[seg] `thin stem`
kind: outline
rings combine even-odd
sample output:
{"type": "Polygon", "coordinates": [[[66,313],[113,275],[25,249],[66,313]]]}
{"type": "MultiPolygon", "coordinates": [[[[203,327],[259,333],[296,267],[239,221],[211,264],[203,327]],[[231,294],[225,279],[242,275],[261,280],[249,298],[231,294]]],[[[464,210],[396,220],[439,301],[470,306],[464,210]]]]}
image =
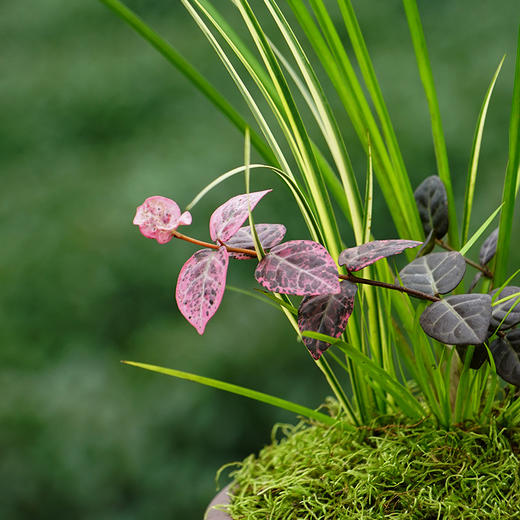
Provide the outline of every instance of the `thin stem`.
{"type": "MultiPolygon", "coordinates": [[[[492,273],[484,267],[468,258],[463,257],[467,264],[482,272],[484,276],[490,279],[493,279],[493,273],[492,273]]],[[[451,251],[456,251],[456,250],[440,239],[435,239],[435,242],[441,247],[446,250],[451,251]]]]}
{"type": "Polygon", "coordinates": [[[184,240],[188,242],[208,248],[214,249],[218,249],[223,246],[230,252],[240,253],[248,255],[252,257],[258,257],[255,251],[250,249],[236,248],[228,246],[221,242],[221,245],[211,243],[198,240],[188,236],[181,234],[175,230],[172,231],[172,235],[177,238],[184,240]]]}
{"type": "Polygon", "coordinates": [[[430,295],[422,292],[401,286],[378,281],[374,280],[367,279],[355,276],[351,272],[346,275],[338,274],[339,278],[355,283],[365,284],[374,286],[381,287],[406,293],[410,295],[424,300],[428,300],[434,302],[440,301],[439,297],[430,295]]]}

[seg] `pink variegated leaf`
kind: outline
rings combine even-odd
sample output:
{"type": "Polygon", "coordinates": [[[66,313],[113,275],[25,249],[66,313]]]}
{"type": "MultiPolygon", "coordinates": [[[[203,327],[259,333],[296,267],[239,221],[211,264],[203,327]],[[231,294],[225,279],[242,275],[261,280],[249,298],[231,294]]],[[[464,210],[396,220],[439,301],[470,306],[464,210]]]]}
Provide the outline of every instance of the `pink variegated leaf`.
{"type": "Polygon", "coordinates": [[[422,244],[422,242],[410,240],[403,240],[397,239],[395,240],[377,240],[366,243],[359,246],[343,250],[339,256],[338,263],[345,266],[348,271],[357,271],[366,267],[383,258],[398,254],[409,248],[413,248],[422,244]]]}
{"type": "MultiPolygon", "coordinates": [[[[344,332],[349,318],[353,310],[357,286],[347,281],[342,281],[340,284],[341,292],[337,294],[328,294],[312,296],[306,296],[302,300],[298,310],[298,326],[300,331],[312,331],[328,335],[337,338],[344,332]]],[[[330,347],[330,343],[312,338],[307,337],[303,337],[303,341],[311,355],[315,359],[319,359],[323,353],[330,347]]]]}
{"type": "MultiPolygon", "coordinates": [[[[280,243],[285,235],[286,231],[285,225],[277,224],[255,224],[255,228],[261,245],[264,250],[269,249],[280,243]]],[[[246,226],[240,228],[226,244],[231,247],[254,250],[254,243],[251,232],[250,226],[246,226]]],[[[230,252],[230,256],[236,259],[250,259],[254,257],[241,253],[230,252]]]]}
{"type": "Polygon", "coordinates": [[[272,190],[262,191],[239,195],[232,198],[215,210],[211,216],[209,225],[211,239],[215,241],[219,240],[226,243],[240,228],[248,216],[250,208],[252,211],[261,198],[272,190]]]}
{"type": "Polygon", "coordinates": [[[168,242],[172,239],[172,233],[178,226],[191,224],[192,218],[189,212],[181,213],[180,209],[176,202],[168,198],[160,196],[153,196],[146,199],[143,204],[138,207],[133,222],[134,225],[138,225],[141,232],[145,237],[155,239],[159,244],[164,244],[168,242]]]}
{"type": "Polygon", "coordinates": [[[207,323],[217,310],[224,294],[229,256],[225,246],[217,250],[207,249],[200,250],[190,257],[182,268],[178,279],[176,291],[176,301],[181,312],[190,324],[194,326],[198,333],[202,335],[207,323]]]}
{"type": "Polygon", "coordinates": [[[338,278],[337,265],[324,247],[316,242],[305,240],[295,240],[274,246],[258,265],[255,274],[257,281],[271,292],[300,295],[333,294],[341,292],[338,278]]]}

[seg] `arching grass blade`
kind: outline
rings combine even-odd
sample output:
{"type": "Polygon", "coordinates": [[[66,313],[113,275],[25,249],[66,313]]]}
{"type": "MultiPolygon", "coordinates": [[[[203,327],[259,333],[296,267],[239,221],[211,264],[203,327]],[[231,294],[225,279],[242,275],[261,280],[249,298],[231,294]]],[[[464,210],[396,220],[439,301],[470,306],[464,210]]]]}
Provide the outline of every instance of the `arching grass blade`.
{"type": "Polygon", "coordinates": [[[492,93],[499,74],[505,58],[505,55],[500,62],[489,86],[479,114],[475,131],[466,184],[461,241],[462,245],[466,243],[469,231],[470,221],[474,195],[478,165],[484,127],[487,113],[492,93]]]}
{"type": "Polygon", "coordinates": [[[306,407],[268,394],[218,380],[182,371],[149,364],[131,361],[122,361],[123,364],[132,366],[174,377],[194,382],[215,388],[263,402],[318,421],[329,425],[334,424],[335,420],[329,416],[306,407]]]}
{"type": "Polygon", "coordinates": [[[503,206],[503,202],[486,220],[478,229],[459,251],[462,256],[466,255],[469,250],[491,224],[493,220],[496,216],[503,206]]]}
{"type": "Polygon", "coordinates": [[[500,218],[495,273],[495,282],[500,285],[506,276],[507,265],[516,197],[518,192],[519,183],[520,155],[520,27],[519,29],[515,70],[515,75],[509,133],[509,154],[502,199],[504,205],[500,218]]]}
{"type": "Polygon", "coordinates": [[[405,10],[415,52],[420,75],[422,81],[429,107],[435,152],[437,163],[438,173],[445,185],[447,193],[450,220],[448,233],[451,246],[457,250],[459,244],[457,220],[455,209],[455,203],[449,168],[447,151],[436,92],[424,34],[416,0],[403,0],[405,10]]]}

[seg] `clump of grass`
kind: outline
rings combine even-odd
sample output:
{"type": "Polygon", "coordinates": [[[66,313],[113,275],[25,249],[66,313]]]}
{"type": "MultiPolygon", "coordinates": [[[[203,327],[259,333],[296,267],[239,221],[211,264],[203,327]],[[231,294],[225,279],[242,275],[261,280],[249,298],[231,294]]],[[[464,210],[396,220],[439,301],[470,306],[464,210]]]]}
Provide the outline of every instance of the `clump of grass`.
{"type": "Polygon", "coordinates": [[[520,441],[520,430],[500,429],[494,421],[485,427],[468,424],[448,431],[437,429],[431,422],[410,425],[395,417],[383,417],[371,425],[353,430],[342,426],[340,421],[335,427],[304,421],[295,426],[277,425],[273,431],[273,443],[262,450],[258,456],[250,455],[231,474],[235,484],[233,501],[228,511],[234,520],[255,519],[370,519],[386,518],[397,519],[518,519],[518,501],[520,497],[520,476],[518,452],[520,441]]]}

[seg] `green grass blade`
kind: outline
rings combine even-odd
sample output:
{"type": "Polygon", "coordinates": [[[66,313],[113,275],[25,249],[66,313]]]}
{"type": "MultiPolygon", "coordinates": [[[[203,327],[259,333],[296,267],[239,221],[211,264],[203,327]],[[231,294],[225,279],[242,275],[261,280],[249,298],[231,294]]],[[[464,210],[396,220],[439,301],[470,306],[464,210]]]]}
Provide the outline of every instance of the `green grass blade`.
{"type": "MultiPolygon", "coordinates": [[[[516,292],[506,297],[493,301],[493,299],[492,300],[492,306],[495,306],[510,300],[519,296],[520,296],[520,292],[516,292]]],[[[504,321],[504,320],[512,309],[519,302],[516,302],[514,306],[510,309],[509,310],[502,321],[504,321]]],[[[499,295],[499,291],[496,295],[495,293],[494,297],[495,298],[499,295]]],[[[497,327],[500,328],[500,327],[501,326],[497,327]]]]}
{"type": "Polygon", "coordinates": [[[500,217],[496,259],[495,276],[496,283],[499,284],[505,279],[506,275],[515,205],[516,197],[518,193],[520,164],[520,27],[519,29],[514,84],[509,133],[509,154],[503,191],[502,199],[504,206],[500,217]]]}
{"type": "Polygon", "coordinates": [[[510,427],[517,426],[520,421],[520,399],[512,399],[508,404],[506,408],[502,410],[502,411],[498,418],[498,421],[504,422],[510,427]]]}
{"type": "Polygon", "coordinates": [[[501,289],[493,296],[492,301],[498,297],[503,288],[510,284],[511,281],[520,273],[520,269],[516,271],[507,279],[499,286],[495,286],[496,289],[501,289]]]}
{"type": "Polygon", "coordinates": [[[464,245],[460,250],[460,254],[464,256],[491,224],[494,219],[503,206],[503,202],[486,220],[478,229],[472,236],[464,245]]]}
{"type": "MultiPolygon", "coordinates": [[[[346,182],[343,175],[343,185],[323,155],[314,142],[311,142],[312,148],[325,182],[328,188],[330,193],[339,205],[342,212],[347,218],[353,229],[356,227],[356,221],[359,220],[359,205],[360,203],[358,189],[353,172],[353,168],[350,159],[346,150],[340,150],[343,155],[340,160],[344,162],[340,171],[348,172],[347,178],[350,179],[346,182]]],[[[295,70],[275,46],[273,45],[273,49],[280,62],[284,67],[297,87],[312,113],[324,137],[327,138],[327,127],[309,91],[295,70]]],[[[341,141],[341,147],[344,148],[344,143],[341,141]]]]}
{"type": "Polygon", "coordinates": [[[376,176],[388,206],[392,208],[391,214],[401,237],[422,237],[422,230],[416,209],[411,188],[406,189],[400,176],[396,174],[370,106],[343,45],[342,40],[335,29],[327,10],[318,2],[312,1],[319,28],[303,2],[299,0],[288,0],[288,3],[320,60],[353,124],[355,130],[366,152],[368,145],[367,134],[372,142],[375,171],[376,176]]]}
{"type": "Polygon", "coordinates": [[[245,295],[258,300],[271,306],[280,311],[280,307],[284,306],[290,310],[292,314],[297,315],[297,309],[293,307],[290,309],[288,304],[277,299],[269,293],[264,293],[261,291],[253,291],[230,285],[226,284],[226,289],[239,294],[245,295]]]}
{"type": "MultiPolygon", "coordinates": [[[[211,44],[241,93],[261,128],[269,144],[274,151],[279,161],[284,167],[285,172],[284,179],[292,179],[290,186],[296,185],[287,162],[271,130],[257,104],[245,84],[221,46],[188,0],[181,0],[187,10],[211,44]]],[[[282,128],[292,148],[296,146],[287,125],[284,117],[277,109],[275,100],[270,97],[265,87],[259,79],[255,71],[251,69],[245,58],[230,40],[226,36],[227,41],[240,59],[247,66],[250,74],[264,93],[282,128]]],[[[296,199],[313,239],[318,241],[321,235],[321,231],[316,218],[312,209],[312,204],[306,199],[306,203],[302,203],[302,197],[298,196],[296,199]]],[[[198,0],[194,1],[224,37],[226,35],[217,23],[203,7],[198,0]]],[[[296,190],[292,189],[293,195],[301,194],[301,189],[296,190]]]]}
{"type": "Polygon", "coordinates": [[[390,376],[397,379],[397,374],[394,361],[393,352],[391,346],[391,336],[394,332],[394,327],[392,321],[392,305],[391,295],[383,291],[377,291],[376,293],[378,305],[377,304],[379,328],[379,341],[381,345],[383,367],[390,376]]]}
{"type": "MultiPolygon", "coordinates": [[[[247,168],[244,166],[240,166],[224,173],[220,175],[211,182],[206,185],[192,200],[185,208],[186,211],[191,211],[204,197],[204,196],[221,183],[237,174],[244,172],[247,168]]],[[[269,166],[258,164],[253,164],[249,166],[250,169],[257,168],[270,168],[269,166]]]]}
{"type": "MultiPolygon", "coordinates": [[[[342,140],[338,142],[340,149],[342,156],[338,168],[343,181],[343,185],[314,142],[312,143],[313,151],[330,193],[339,205],[341,210],[348,219],[353,228],[357,225],[353,218],[353,211],[351,208],[356,207],[356,213],[359,213],[360,199],[359,191],[349,156],[342,140]]],[[[326,140],[330,134],[328,126],[323,122],[322,117],[309,91],[297,73],[280,51],[273,44],[273,49],[281,63],[287,71],[305,100],[319,126],[323,136],[326,140]]],[[[335,130],[340,136],[339,128],[334,120],[335,130]]],[[[338,151],[336,148],[335,152],[337,155],[338,151]]]]}
{"type": "MultiPolygon", "coordinates": [[[[379,119],[391,159],[395,169],[408,194],[409,202],[412,208],[414,208],[412,191],[409,179],[394,129],[383,96],[359,23],[355,14],[351,0],[339,0],[338,2],[359,66],[379,119]]],[[[323,0],[318,1],[323,5],[323,0]]]]}
{"type": "Polygon", "coordinates": [[[325,424],[331,425],[335,423],[335,419],[322,413],[292,402],[268,394],[218,380],[197,375],[182,371],[149,364],[131,361],[122,361],[122,363],[162,374],[194,382],[222,390],[266,403],[271,405],[321,422],[325,424]]]}
{"type": "Polygon", "coordinates": [[[326,358],[323,356],[318,360],[316,360],[316,364],[324,375],[328,383],[350,420],[356,425],[364,424],[363,417],[361,414],[361,422],[358,418],[348,396],[345,393],[326,358]]]}
{"type": "Polygon", "coordinates": [[[462,389],[461,393],[464,397],[460,420],[459,422],[455,417],[454,423],[461,422],[468,420],[472,420],[475,421],[480,407],[480,402],[475,400],[476,396],[481,395],[478,387],[480,380],[481,382],[480,376],[477,371],[471,370],[468,376],[470,380],[469,385],[465,385],[468,387],[462,389]]]}
{"type": "Polygon", "coordinates": [[[312,147],[325,182],[331,195],[338,205],[340,209],[346,218],[350,220],[350,211],[348,201],[342,185],[332,168],[315,143],[312,143],[312,147]]]}
{"type": "MultiPolygon", "coordinates": [[[[250,194],[250,169],[251,147],[249,129],[246,129],[245,134],[244,145],[245,181],[246,193],[250,194]]],[[[261,244],[254,224],[254,220],[251,209],[250,204],[248,199],[248,220],[255,249],[258,261],[260,261],[264,258],[265,254],[261,244]]]]}
{"type": "Polygon", "coordinates": [[[416,0],[403,0],[405,10],[415,52],[420,75],[427,99],[430,114],[434,146],[438,169],[438,173],[446,188],[448,200],[449,220],[449,228],[448,233],[451,246],[455,249],[459,249],[458,227],[453,190],[449,168],[447,151],[435,87],[430,62],[428,55],[425,38],[416,0]]]}
{"type": "Polygon", "coordinates": [[[362,241],[362,224],[361,207],[357,183],[349,157],[338,125],[326,96],[306,55],[283,14],[274,0],[265,0],[271,15],[275,21],[297,65],[317,113],[317,120],[341,178],[344,186],[344,191],[348,199],[351,218],[352,227],[358,241],[362,241]]]}
{"type": "MultiPolygon", "coordinates": [[[[390,291],[393,306],[396,310],[407,338],[402,337],[396,346],[399,354],[404,361],[409,372],[418,385],[429,408],[439,422],[442,422],[443,413],[439,399],[441,392],[442,378],[439,377],[436,361],[433,355],[430,343],[420,327],[419,322],[419,317],[425,306],[421,303],[415,310],[408,295],[400,294],[395,291],[390,291]],[[408,339],[409,345],[404,344],[408,339]]],[[[393,278],[386,280],[392,282],[393,278]]]]}
{"type": "Polygon", "coordinates": [[[365,190],[365,196],[363,216],[364,220],[363,225],[363,243],[370,241],[372,224],[373,200],[373,175],[372,152],[371,147],[369,142],[368,151],[368,163],[365,190]]]}
{"type": "MultiPolygon", "coordinates": [[[[196,87],[210,101],[243,133],[249,125],[240,114],[213,85],[175,50],[172,45],[163,39],[130,9],[118,0],[98,0],[113,11],[156,49],[196,87]]],[[[261,137],[255,132],[251,132],[251,140],[253,145],[266,161],[275,165],[279,164],[274,154],[261,137]]]]}
{"type": "Polygon", "coordinates": [[[452,368],[456,368],[452,365],[454,356],[455,348],[450,346],[439,345],[441,349],[441,355],[439,359],[438,368],[442,375],[443,383],[442,391],[440,397],[443,413],[443,424],[452,424],[451,395],[452,368]]]}
{"type": "MultiPolygon", "coordinates": [[[[318,225],[311,210],[308,202],[305,196],[294,179],[282,170],[273,166],[258,164],[252,164],[248,167],[251,169],[264,168],[272,171],[287,185],[296,201],[307,224],[310,229],[317,228],[318,225]]],[[[219,176],[200,191],[188,205],[185,210],[190,210],[210,191],[224,181],[233,176],[245,172],[246,166],[240,166],[229,171],[219,176]]]]}
{"type": "MultiPolygon", "coordinates": [[[[238,89],[244,99],[267,140],[270,147],[276,156],[278,161],[282,168],[292,177],[292,174],[288,163],[284,156],[283,152],[263,114],[250,91],[228,56],[211,31],[208,26],[194,8],[189,0],[180,0],[186,9],[214,49],[217,55],[225,67],[238,89]]],[[[286,123],[278,112],[274,101],[268,95],[266,98],[282,126],[286,123]]],[[[198,0],[193,0],[196,4],[198,0]]]]}
{"type": "MultiPolygon", "coordinates": [[[[242,1],[238,6],[246,24],[263,58],[277,92],[283,111],[279,111],[275,102],[268,95],[266,98],[280,125],[303,174],[309,196],[309,202],[312,208],[318,207],[315,217],[321,224],[316,228],[310,228],[311,233],[314,240],[321,241],[327,236],[329,250],[333,250],[338,247],[333,243],[340,238],[336,236],[333,241],[334,230],[337,230],[334,222],[334,218],[328,198],[314,181],[318,180],[315,174],[317,169],[312,167],[313,153],[309,155],[310,143],[292,98],[272,50],[257,20],[246,2],[242,1]]],[[[270,131],[253,98],[233,66],[227,55],[211,33],[206,25],[191,5],[190,0],[181,0],[206,36],[209,40],[247,101],[261,127],[266,129],[264,135],[270,131]]],[[[258,81],[255,73],[246,62],[239,49],[231,47],[244,64],[266,96],[266,91],[258,81]]],[[[233,45],[225,35],[221,33],[229,44],[233,45]]],[[[199,5],[198,0],[193,1],[199,5]]],[[[268,138],[271,145],[272,139],[268,138]]]]}
{"type": "Polygon", "coordinates": [[[285,114],[290,124],[291,131],[297,145],[295,156],[299,161],[302,177],[306,185],[307,191],[314,202],[323,242],[333,257],[339,255],[341,242],[331,204],[305,127],[279,63],[258,20],[255,16],[247,0],[237,0],[236,4],[259,51],[284,106],[285,114]]]}
{"type": "Polygon", "coordinates": [[[340,348],[353,362],[362,366],[365,374],[369,376],[374,384],[376,384],[392,395],[395,400],[399,405],[401,410],[410,417],[416,419],[424,418],[424,410],[416,398],[412,395],[408,389],[395,379],[391,377],[380,367],[376,364],[367,356],[354,347],[347,343],[327,335],[309,331],[305,331],[302,335],[328,342],[340,348]]]}
{"type": "Polygon", "coordinates": [[[271,99],[281,111],[282,106],[274,85],[269,76],[255,55],[245,42],[215,7],[211,0],[193,0],[194,3],[212,24],[219,33],[225,40],[233,51],[244,65],[255,81],[262,89],[265,89],[271,99]]]}
{"type": "Polygon", "coordinates": [[[504,56],[499,64],[488,88],[482,105],[479,114],[475,131],[466,184],[466,188],[464,205],[461,244],[465,244],[468,236],[472,209],[475,187],[480,152],[484,127],[491,96],[505,58],[504,56]]]}
{"type": "MultiPolygon", "coordinates": [[[[322,356],[321,358],[315,361],[317,367],[321,370],[340,405],[349,418],[354,424],[358,425],[362,423],[359,419],[345,392],[340,383],[326,359],[322,356]]],[[[301,333],[298,326],[297,320],[297,316],[293,315],[289,309],[282,307],[281,309],[284,313],[297,334],[301,339],[301,333]]],[[[278,299],[283,300],[290,301],[287,295],[272,294],[278,299]]],[[[361,414],[361,421],[364,418],[361,414]]]]}
{"type": "Polygon", "coordinates": [[[484,404],[483,410],[481,416],[484,420],[488,419],[490,415],[493,408],[497,401],[497,393],[500,387],[500,380],[495,368],[494,362],[491,355],[489,359],[489,363],[492,364],[492,371],[490,376],[490,380],[488,388],[486,388],[487,394],[484,404]]]}
{"type": "MultiPolygon", "coordinates": [[[[275,114],[277,118],[282,118],[282,103],[271,79],[249,48],[215,8],[209,0],[193,0],[224,39],[244,66],[260,90],[275,114]]],[[[336,200],[345,216],[350,219],[350,213],[347,199],[341,184],[322,153],[315,144],[311,142],[312,148],[331,194],[336,200]]],[[[279,121],[283,128],[287,131],[286,123],[279,121]]]]}

